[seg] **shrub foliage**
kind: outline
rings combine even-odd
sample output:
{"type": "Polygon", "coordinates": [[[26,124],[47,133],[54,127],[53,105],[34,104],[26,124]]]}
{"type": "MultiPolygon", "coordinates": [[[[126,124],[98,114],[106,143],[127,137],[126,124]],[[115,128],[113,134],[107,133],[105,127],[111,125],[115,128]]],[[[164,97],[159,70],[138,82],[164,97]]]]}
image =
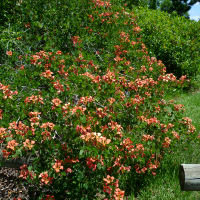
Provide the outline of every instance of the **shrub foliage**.
{"type": "Polygon", "coordinates": [[[161,59],[166,66],[168,72],[171,72],[180,77],[182,75],[187,75],[191,78],[193,78],[199,73],[200,59],[200,35],[199,37],[200,29],[200,22],[192,21],[183,17],[176,16],[165,13],[158,10],[149,10],[146,8],[134,8],[137,16],[138,23],[141,28],[144,41],[147,46],[152,53],[159,59],[161,59]]]}

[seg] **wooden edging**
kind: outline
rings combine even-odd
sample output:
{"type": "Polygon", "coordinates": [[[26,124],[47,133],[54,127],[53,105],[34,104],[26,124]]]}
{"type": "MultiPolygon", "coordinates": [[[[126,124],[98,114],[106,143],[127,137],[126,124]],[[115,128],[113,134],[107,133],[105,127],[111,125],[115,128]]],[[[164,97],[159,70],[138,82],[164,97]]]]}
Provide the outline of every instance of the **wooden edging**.
{"type": "Polygon", "coordinates": [[[2,157],[0,157],[0,167],[5,167],[9,168],[20,169],[20,166],[25,165],[23,164],[30,165],[32,164],[32,157],[30,156],[26,158],[22,158],[10,159],[9,160],[2,157]]]}
{"type": "Polygon", "coordinates": [[[200,164],[181,164],[179,168],[179,180],[182,192],[183,191],[200,191],[200,164]]]}

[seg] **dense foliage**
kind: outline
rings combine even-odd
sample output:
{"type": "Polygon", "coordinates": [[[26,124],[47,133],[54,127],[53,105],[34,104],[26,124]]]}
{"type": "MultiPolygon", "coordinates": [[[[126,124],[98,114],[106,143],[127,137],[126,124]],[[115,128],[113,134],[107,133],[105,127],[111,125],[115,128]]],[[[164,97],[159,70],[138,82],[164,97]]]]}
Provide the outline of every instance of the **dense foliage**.
{"type": "Polygon", "coordinates": [[[84,13],[87,8],[87,4],[84,4],[84,0],[80,5],[80,1],[68,1],[62,0],[56,1],[42,0],[10,1],[4,0],[5,4],[3,14],[4,12],[4,22],[0,29],[1,29],[0,36],[1,37],[0,44],[0,50],[2,54],[0,59],[0,63],[5,63],[5,51],[11,50],[17,52],[24,55],[29,52],[49,49],[54,50],[60,50],[71,51],[72,45],[69,41],[72,36],[78,34],[80,30],[86,26],[88,19],[84,13]]]}
{"type": "Polygon", "coordinates": [[[21,166],[20,177],[29,183],[33,183],[37,187],[33,189],[37,195],[31,198],[36,199],[121,199],[133,192],[142,182],[144,176],[156,175],[156,170],[160,165],[163,157],[175,148],[177,143],[188,142],[196,138],[195,128],[188,117],[183,117],[184,110],[183,105],[177,105],[172,101],[164,101],[164,95],[173,84],[180,88],[184,83],[186,77],[182,76],[178,81],[172,73],[167,74],[165,66],[162,61],[150,56],[141,36],[141,29],[137,23],[135,15],[118,4],[118,1],[87,0],[65,1],[33,1],[29,0],[18,2],[14,8],[17,16],[22,16],[13,20],[13,24],[4,29],[3,36],[1,43],[4,54],[3,63],[0,69],[0,140],[3,146],[3,155],[6,159],[31,156],[32,164],[21,166]]]}
{"type": "Polygon", "coordinates": [[[137,19],[142,31],[143,38],[145,43],[153,54],[155,54],[158,59],[161,59],[166,66],[168,72],[174,73],[179,76],[186,74],[191,78],[198,74],[200,70],[200,34],[200,22],[197,22],[186,19],[184,17],[172,16],[166,13],[156,10],[150,10],[142,8],[136,8],[135,11],[137,15],[137,19]]]}

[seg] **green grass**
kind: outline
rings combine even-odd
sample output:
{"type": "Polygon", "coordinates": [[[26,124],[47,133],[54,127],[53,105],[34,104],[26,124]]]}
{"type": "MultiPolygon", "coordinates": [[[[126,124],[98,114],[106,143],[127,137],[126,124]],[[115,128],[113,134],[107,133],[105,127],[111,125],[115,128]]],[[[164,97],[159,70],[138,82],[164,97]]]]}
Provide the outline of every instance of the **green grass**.
{"type": "Polygon", "coordinates": [[[176,101],[179,103],[184,105],[186,110],[185,114],[193,120],[193,123],[197,129],[197,131],[200,131],[200,91],[196,91],[189,94],[185,93],[186,94],[181,94],[177,97],[176,101]]]}
{"type": "MultiPolygon", "coordinates": [[[[181,191],[179,184],[178,174],[179,172],[179,166],[183,163],[187,164],[194,163],[200,163],[200,147],[196,144],[191,143],[189,144],[183,144],[179,146],[175,152],[173,152],[165,157],[164,161],[161,168],[158,172],[157,176],[147,179],[148,183],[146,187],[142,188],[137,198],[133,195],[129,197],[129,200],[200,200],[200,193],[194,191],[190,192],[186,191],[181,191]]],[[[185,116],[189,117],[193,120],[193,124],[194,124],[198,132],[200,131],[200,90],[192,93],[184,93],[176,95],[175,99],[177,103],[184,105],[186,110],[185,112],[185,116]]],[[[170,99],[174,99],[171,96],[170,99]]]]}

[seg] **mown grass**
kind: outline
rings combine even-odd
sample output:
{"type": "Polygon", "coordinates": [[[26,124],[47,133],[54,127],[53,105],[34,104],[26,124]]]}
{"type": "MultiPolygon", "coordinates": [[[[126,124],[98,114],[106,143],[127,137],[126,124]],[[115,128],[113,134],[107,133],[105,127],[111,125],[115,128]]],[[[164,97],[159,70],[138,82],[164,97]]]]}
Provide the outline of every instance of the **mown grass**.
{"type": "MultiPolygon", "coordinates": [[[[198,145],[193,143],[187,144],[187,143],[179,146],[176,151],[171,152],[171,154],[167,155],[164,160],[162,166],[158,172],[157,176],[149,179],[146,187],[142,188],[142,189],[137,197],[133,195],[129,197],[129,200],[190,200],[196,200],[200,199],[200,193],[193,191],[190,192],[186,191],[181,191],[179,184],[178,173],[179,175],[179,166],[183,163],[188,164],[193,163],[195,164],[200,163],[200,149],[198,145]]],[[[200,132],[200,90],[195,92],[187,93],[182,93],[177,95],[176,94],[174,98],[171,96],[167,98],[175,99],[177,103],[183,104],[185,107],[185,116],[190,117],[198,132],[200,132]]]]}

